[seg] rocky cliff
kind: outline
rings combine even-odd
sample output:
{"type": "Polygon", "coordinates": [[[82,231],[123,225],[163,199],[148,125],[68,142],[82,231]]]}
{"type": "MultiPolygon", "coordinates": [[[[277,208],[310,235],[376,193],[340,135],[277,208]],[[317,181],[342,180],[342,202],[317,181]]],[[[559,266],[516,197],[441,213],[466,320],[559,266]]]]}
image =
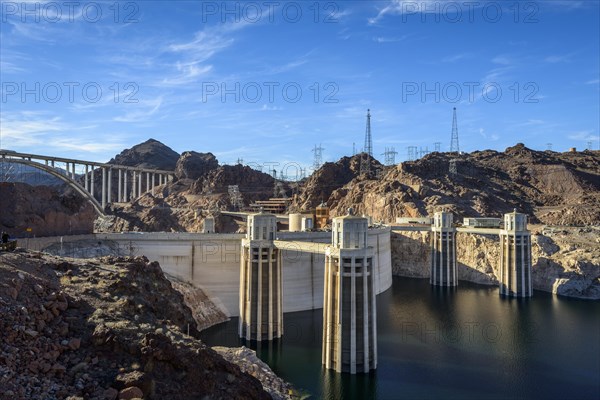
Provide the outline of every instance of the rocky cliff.
{"type": "MultiPolygon", "coordinates": [[[[532,284],[534,289],[571,297],[600,300],[600,227],[578,228],[563,228],[534,229],[532,236],[532,284]]],[[[488,285],[497,285],[499,273],[499,241],[497,236],[457,233],[457,247],[458,279],[488,285]]],[[[393,231],[391,243],[392,249],[392,266],[394,275],[411,277],[428,278],[430,274],[431,250],[429,245],[430,233],[393,231]]]]}
{"type": "Polygon", "coordinates": [[[261,399],[272,398],[263,390],[260,382],[220,356],[196,338],[198,333],[192,311],[185,305],[183,296],[172,287],[157,263],[150,263],[144,258],[105,258],[93,260],[68,260],[38,253],[18,252],[1,255],[0,260],[0,344],[0,399],[8,399],[127,399],[137,398],[154,399],[194,399],[201,398],[230,399],[234,398],[261,399]]]}
{"type": "Polygon", "coordinates": [[[7,232],[13,237],[53,236],[55,235],[92,233],[93,226],[96,215],[92,206],[84,199],[66,186],[33,186],[23,183],[14,183],[0,182],[0,230],[7,232]]]}

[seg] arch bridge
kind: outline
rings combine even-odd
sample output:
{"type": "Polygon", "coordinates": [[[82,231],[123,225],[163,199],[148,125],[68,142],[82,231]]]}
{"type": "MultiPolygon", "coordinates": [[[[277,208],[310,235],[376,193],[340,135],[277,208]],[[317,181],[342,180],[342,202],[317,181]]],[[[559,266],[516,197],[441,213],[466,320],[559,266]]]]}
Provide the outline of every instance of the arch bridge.
{"type": "Polygon", "coordinates": [[[150,191],[154,193],[155,187],[173,180],[174,171],[150,169],[65,158],[24,153],[7,150],[0,150],[0,161],[5,162],[26,165],[47,173],[61,180],[66,183],[91,203],[98,214],[105,215],[107,205],[114,202],[127,202],[135,200],[144,193],[150,191]],[[113,183],[117,186],[116,193],[113,193],[113,183]],[[57,165],[64,165],[64,169],[57,165]]]}

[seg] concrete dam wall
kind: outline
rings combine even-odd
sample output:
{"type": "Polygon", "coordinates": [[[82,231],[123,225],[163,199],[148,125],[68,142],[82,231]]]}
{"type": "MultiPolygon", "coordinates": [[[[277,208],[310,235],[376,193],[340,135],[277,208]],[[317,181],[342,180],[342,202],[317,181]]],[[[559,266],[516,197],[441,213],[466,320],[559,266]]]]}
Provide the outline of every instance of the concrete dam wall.
{"type": "MultiPolygon", "coordinates": [[[[201,288],[230,317],[239,315],[239,297],[241,241],[245,234],[156,233],[100,233],[92,235],[83,235],[72,238],[66,236],[62,238],[64,243],[79,240],[88,240],[98,246],[107,246],[113,249],[118,248],[118,255],[144,255],[151,261],[158,261],[164,272],[201,288]]],[[[323,302],[325,257],[322,251],[331,242],[331,232],[277,232],[278,245],[282,248],[283,276],[283,312],[291,312],[322,308],[323,302]],[[298,245],[305,242],[315,243],[314,247],[317,253],[298,245]],[[282,245],[281,241],[290,242],[282,245]]],[[[375,293],[381,293],[392,286],[392,271],[390,237],[390,228],[368,230],[368,244],[374,248],[375,293]]],[[[61,237],[30,239],[27,244],[27,248],[40,250],[52,244],[60,243],[61,237]]]]}

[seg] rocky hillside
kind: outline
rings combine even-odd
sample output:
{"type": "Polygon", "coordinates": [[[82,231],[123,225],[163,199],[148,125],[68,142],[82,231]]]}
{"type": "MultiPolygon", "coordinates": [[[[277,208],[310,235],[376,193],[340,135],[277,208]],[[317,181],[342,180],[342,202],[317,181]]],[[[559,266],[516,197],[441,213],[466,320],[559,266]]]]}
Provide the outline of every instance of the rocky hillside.
{"type": "MultiPolygon", "coordinates": [[[[352,157],[342,157],[338,162],[328,162],[322,165],[320,169],[315,172],[300,185],[300,193],[294,198],[293,209],[300,211],[313,209],[322,202],[328,200],[334,191],[348,184],[359,177],[360,173],[361,158],[364,154],[361,153],[352,157]]],[[[371,168],[374,176],[382,173],[383,167],[377,160],[370,158],[371,168]]]]}
{"type": "Polygon", "coordinates": [[[333,191],[328,201],[334,215],[343,214],[348,207],[373,216],[375,220],[394,222],[397,216],[427,216],[442,208],[453,211],[458,218],[465,216],[499,216],[516,208],[530,215],[531,222],[555,225],[600,225],[600,151],[590,151],[571,153],[537,152],[519,144],[502,152],[488,150],[468,154],[432,153],[417,161],[401,163],[397,167],[386,170],[380,180],[369,180],[358,177],[333,191]]]}
{"type": "Polygon", "coordinates": [[[33,186],[23,183],[12,183],[0,182],[0,230],[7,232],[13,237],[52,236],[56,235],[92,233],[93,225],[96,215],[92,206],[84,199],[66,186],[33,186]]]}
{"type": "MultiPolygon", "coordinates": [[[[501,152],[486,150],[468,154],[432,153],[418,160],[387,167],[372,158],[370,167],[374,174],[368,177],[360,175],[360,156],[342,157],[339,161],[326,163],[309,177],[298,183],[282,183],[282,195],[292,197],[291,211],[311,210],[323,200],[330,206],[332,215],[343,215],[349,207],[372,216],[376,221],[393,222],[400,216],[427,216],[442,208],[452,211],[459,222],[463,216],[499,216],[516,208],[528,214],[531,222],[552,225],[600,225],[600,151],[562,153],[532,150],[519,143],[501,152]]],[[[110,219],[96,222],[98,231],[201,231],[204,217],[210,212],[217,215],[217,229],[221,232],[234,232],[239,228],[232,218],[219,216],[217,210],[233,210],[228,185],[238,185],[243,205],[274,196],[275,181],[270,175],[242,165],[220,165],[213,154],[188,151],[180,155],[161,143],[151,139],[116,155],[111,162],[134,166],[173,169],[176,178],[127,204],[114,203],[109,207],[110,219]]],[[[36,225],[57,212],[56,205],[26,205],[36,197],[23,196],[23,208],[40,209],[34,213],[42,217],[26,223],[36,225]]],[[[23,218],[15,214],[13,226],[24,224],[23,218]]],[[[58,224],[55,233],[68,233],[64,225],[58,224]]],[[[113,199],[117,189],[117,175],[113,174],[113,199]]],[[[94,183],[100,185],[100,175],[94,183]]]]}
{"type": "Polygon", "coordinates": [[[139,144],[129,149],[124,150],[107,163],[114,164],[138,167],[151,169],[172,170],[176,168],[180,155],[169,147],[154,139],[150,139],[145,142],[139,144]]]}
{"type": "Polygon", "coordinates": [[[17,252],[3,255],[0,259],[0,344],[0,399],[131,399],[135,398],[156,399],[267,399],[271,396],[263,390],[260,382],[220,356],[197,339],[197,329],[192,313],[185,304],[182,296],[165,277],[157,263],[150,263],[144,258],[105,258],[94,260],[67,260],[37,253],[17,252]]]}

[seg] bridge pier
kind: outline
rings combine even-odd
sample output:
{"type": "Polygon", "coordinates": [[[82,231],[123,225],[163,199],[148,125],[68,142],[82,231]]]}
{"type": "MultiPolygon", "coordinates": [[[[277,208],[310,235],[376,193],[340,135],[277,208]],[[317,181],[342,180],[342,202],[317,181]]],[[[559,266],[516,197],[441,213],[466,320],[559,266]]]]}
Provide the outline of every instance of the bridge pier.
{"type": "Polygon", "coordinates": [[[446,212],[436,212],[434,215],[434,222],[432,228],[432,242],[431,246],[432,250],[431,259],[430,284],[438,286],[457,286],[458,282],[457,276],[456,253],[456,229],[452,226],[453,220],[453,214],[446,212]]]}
{"type": "Polygon", "coordinates": [[[375,284],[373,266],[374,249],[367,246],[368,218],[352,216],[351,209],[347,216],[334,218],[332,222],[332,246],[327,248],[325,256],[322,362],[327,369],[354,374],[359,373],[367,373],[377,367],[377,325],[375,284]]]}
{"type": "Polygon", "coordinates": [[[106,207],[106,169],[103,167],[101,167],[102,175],[102,181],[101,200],[101,204],[103,209],[107,208],[106,207]]]}
{"type": "Polygon", "coordinates": [[[247,236],[242,241],[242,252],[240,272],[240,299],[239,336],[246,339],[259,341],[276,339],[283,335],[282,281],[282,263],[279,249],[274,244],[275,233],[277,229],[277,220],[274,214],[261,213],[248,215],[247,236]]]}
{"type": "Polygon", "coordinates": [[[136,193],[137,187],[137,175],[135,171],[132,171],[132,193],[131,200],[134,201],[137,197],[136,193]]]}
{"type": "Polygon", "coordinates": [[[527,229],[527,215],[515,211],[504,215],[504,228],[500,232],[500,244],[501,248],[500,255],[500,295],[516,297],[531,297],[533,293],[532,291],[531,272],[531,240],[530,233],[527,229]]]}
{"type": "Polygon", "coordinates": [[[140,171],[138,174],[138,196],[136,197],[141,197],[142,193],[142,181],[143,173],[140,171]]]}
{"type": "Polygon", "coordinates": [[[91,165],[91,172],[90,177],[91,181],[90,192],[91,196],[94,197],[94,165],[91,165]]]}
{"type": "Polygon", "coordinates": [[[155,173],[152,173],[152,178],[151,176],[152,184],[151,189],[152,191],[152,195],[156,194],[155,193],[154,186],[155,188],[155,173]]]}
{"type": "Polygon", "coordinates": [[[88,179],[89,171],[89,167],[86,163],[85,168],[84,183],[84,187],[86,191],[89,191],[88,179]]]}
{"type": "Polygon", "coordinates": [[[122,179],[123,171],[120,169],[118,169],[118,180],[117,201],[120,202],[122,201],[122,179]]]}
{"type": "Polygon", "coordinates": [[[109,168],[108,171],[108,181],[107,198],[107,202],[109,205],[112,201],[111,196],[112,198],[112,168],[109,168]]]}
{"type": "Polygon", "coordinates": [[[127,202],[128,200],[128,171],[126,170],[123,171],[124,175],[124,184],[123,197],[122,202],[127,202]]]}

